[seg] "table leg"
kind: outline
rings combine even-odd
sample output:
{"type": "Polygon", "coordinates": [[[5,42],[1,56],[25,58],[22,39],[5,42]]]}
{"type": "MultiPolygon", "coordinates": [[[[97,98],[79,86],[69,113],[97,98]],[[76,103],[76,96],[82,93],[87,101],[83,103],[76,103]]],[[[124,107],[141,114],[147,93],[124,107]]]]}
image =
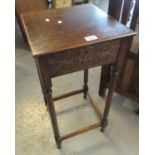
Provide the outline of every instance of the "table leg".
{"type": "Polygon", "coordinates": [[[47,105],[51,120],[53,128],[55,139],[57,146],[57,148],[61,148],[61,138],[59,134],[59,132],[57,120],[56,115],[54,104],[52,96],[52,92],[51,89],[47,89],[46,91],[46,95],[45,93],[44,96],[47,102],[47,105]]]}
{"type": "Polygon", "coordinates": [[[110,75],[110,69],[111,65],[105,65],[107,66],[102,66],[101,69],[100,83],[99,86],[99,95],[104,97],[105,96],[105,92],[108,84],[109,83],[110,75]]]}
{"type": "Polygon", "coordinates": [[[84,91],[84,97],[86,100],[88,89],[88,84],[87,86],[88,80],[88,69],[85,69],[84,72],[84,83],[83,87],[84,91]]]}
{"type": "Polygon", "coordinates": [[[120,75],[119,74],[119,73],[121,70],[126,60],[127,53],[130,47],[130,42],[132,38],[126,38],[122,40],[120,46],[118,56],[117,54],[117,59],[112,70],[112,76],[110,81],[109,90],[106,103],[103,115],[102,124],[101,132],[102,130],[103,132],[108,123],[108,119],[107,119],[111,105],[113,93],[117,84],[117,81],[120,75]]]}
{"type": "Polygon", "coordinates": [[[107,118],[110,110],[112,99],[113,93],[115,89],[117,83],[118,75],[119,75],[118,71],[114,70],[112,74],[112,79],[111,80],[108,94],[105,107],[103,115],[102,124],[101,132],[102,131],[103,132],[105,128],[108,124],[108,119],[107,118]]]}
{"type": "Polygon", "coordinates": [[[51,79],[49,75],[48,68],[46,63],[47,61],[43,59],[37,59],[39,58],[35,59],[37,68],[40,81],[44,97],[44,100],[47,107],[48,111],[49,112],[52,125],[55,138],[56,144],[57,144],[57,148],[61,148],[61,141],[62,141],[60,136],[59,131],[56,115],[54,104],[53,98],[52,95],[52,84],[51,79]]]}

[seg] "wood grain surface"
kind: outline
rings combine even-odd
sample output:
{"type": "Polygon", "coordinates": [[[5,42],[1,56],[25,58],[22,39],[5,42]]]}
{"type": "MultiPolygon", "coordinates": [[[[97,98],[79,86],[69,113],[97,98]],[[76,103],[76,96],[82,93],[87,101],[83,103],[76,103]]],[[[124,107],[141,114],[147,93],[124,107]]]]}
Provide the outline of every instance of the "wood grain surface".
{"type": "Polygon", "coordinates": [[[133,35],[136,32],[134,32],[118,22],[113,18],[109,16],[101,10],[92,4],[86,4],[84,5],[74,6],[66,8],[55,9],[48,11],[41,11],[22,14],[22,18],[26,32],[29,44],[33,54],[33,56],[38,56],[57,52],[84,46],[91,45],[97,43],[108,41],[133,35]],[[92,35],[96,35],[98,39],[96,40],[87,42],[84,37],[92,35]],[[58,23],[60,21],[63,23],[58,23]],[[48,18],[48,22],[46,21],[48,18]]]}

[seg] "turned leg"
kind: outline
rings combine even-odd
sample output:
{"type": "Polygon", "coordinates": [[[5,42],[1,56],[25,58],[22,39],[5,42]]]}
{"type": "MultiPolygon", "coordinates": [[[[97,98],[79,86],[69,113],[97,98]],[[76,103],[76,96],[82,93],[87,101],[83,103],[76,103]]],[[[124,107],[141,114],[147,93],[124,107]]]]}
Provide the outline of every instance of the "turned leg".
{"type": "Polygon", "coordinates": [[[88,69],[85,69],[84,72],[84,83],[83,87],[84,91],[84,97],[86,100],[88,89],[88,84],[87,86],[88,80],[88,69]]]}
{"type": "MultiPolygon", "coordinates": [[[[47,108],[47,101],[46,92],[43,92],[44,96],[44,101],[47,108]]],[[[48,108],[47,109],[48,111],[48,108]]]]}
{"type": "Polygon", "coordinates": [[[108,119],[107,118],[110,110],[112,99],[113,93],[115,89],[117,82],[118,76],[118,74],[119,76],[118,71],[115,70],[112,75],[112,78],[110,83],[109,90],[107,98],[105,107],[103,115],[102,124],[101,132],[102,131],[103,132],[105,128],[108,124],[108,119]]]}
{"type": "Polygon", "coordinates": [[[110,65],[106,65],[108,66],[102,66],[101,71],[100,81],[99,90],[99,95],[104,97],[105,95],[105,93],[107,86],[109,82],[110,76],[110,65]]]}
{"type": "Polygon", "coordinates": [[[127,55],[128,50],[129,51],[131,40],[132,42],[132,37],[130,38],[126,38],[122,40],[121,39],[121,43],[119,49],[119,50],[116,61],[112,70],[112,76],[110,81],[109,90],[106,103],[103,115],[102,122],[101,121],[102,125],[101,131],[105,131],[104,130],[108,123],[108,119],[107,118],[110,110],[112,99],[113,93],[116,87],[117,83],[117,79],[119,78],[119,74],[125,63],[126,59],[125,59],[127,55]]]}
{"type": "Polygon", "coordinates": [[[46,95],[45,93],[44,96],[46,99],[47,103],[47,107],[50,115],[51,121],[53,128],[55,139],[57,146],[57,148],[61,148],[61,138],[59,134],[58,124],[57,121],[55,109],[54,104],[52,97],[52,93],[51,89],[49,89],[46,91],[46,95]]]}
{"type": "Polygon", "coordinates": [[[51,79],[49,74],[47,65],[45,60],[43,59],[36,58],[35,60],[37,68],[40,81],[42,89],[44,96],[44,100],[48,110],[50,117],[53,129],[55,139],[57,146],[57,148],[61,148],[61,142],[62,140],[59,133],[58,123],[57,121],[56,114],[55,110],[54,103],[52,95],[52,89],[51,91],[52,84],[51,79]]]}

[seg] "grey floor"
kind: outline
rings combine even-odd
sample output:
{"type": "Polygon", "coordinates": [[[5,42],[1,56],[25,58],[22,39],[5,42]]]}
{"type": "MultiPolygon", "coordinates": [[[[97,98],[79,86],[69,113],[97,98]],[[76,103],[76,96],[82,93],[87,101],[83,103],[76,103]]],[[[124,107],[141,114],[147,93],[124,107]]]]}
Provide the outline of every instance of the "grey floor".
{"type": "MultiPolygon", "coordinates": [[[[57,150],[55,143],[52,128],[48,114],[43,99],[39,81],[35,64],[29,49],[24,42],[17,24],[16,25],[16,63],[16,127],[16,155],[138,155],[139,123],[139,118],[133,111],[139,106],[130,100],[117,94],[114,94],[112,105],[109,117],[109,124],[104,133],[101,133],[99,128],[85,133],[69,139],[62,142],[62,150],[57,150]]],[[[58,118],[58,122],[60,126],[60,133],[63,134],[67,133],[96,122],[98,119],[93,109],[87,100],[84,100],[80,94],[76,96],[72,97],[56,102],[56,109],[58,118]]],[[[83,87],[83,72],[77,72],[72,74],[61,76],[52,80],[53,84],[53,94],[56,95],[83,87]]],[[[99,107],[103,110],[105,103],[105,99],[98,96],[98,92],[100,72],[100,67],[89,69],[89,88],[91,94],[98,103],[99,107]]]]}

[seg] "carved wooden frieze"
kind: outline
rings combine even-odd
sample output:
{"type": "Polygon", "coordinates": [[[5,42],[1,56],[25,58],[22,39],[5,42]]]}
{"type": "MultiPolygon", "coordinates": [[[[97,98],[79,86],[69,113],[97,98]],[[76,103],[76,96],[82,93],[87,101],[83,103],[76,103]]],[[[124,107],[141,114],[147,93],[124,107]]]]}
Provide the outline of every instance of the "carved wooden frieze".
{"type": "Polygon", "coordinates": [[[105,43],[101,43],[89,46],[79,48],[71,50],[60,52],[46,56],[46,57],[50,72],[50,76],[53,77],[54,77],[77,71],[84,69],[95,67],[101,65],[105,65],[110,63],[114,63],[116,59],[118,49],[120,44],[120,40],[115,41],[105,43]]]}

